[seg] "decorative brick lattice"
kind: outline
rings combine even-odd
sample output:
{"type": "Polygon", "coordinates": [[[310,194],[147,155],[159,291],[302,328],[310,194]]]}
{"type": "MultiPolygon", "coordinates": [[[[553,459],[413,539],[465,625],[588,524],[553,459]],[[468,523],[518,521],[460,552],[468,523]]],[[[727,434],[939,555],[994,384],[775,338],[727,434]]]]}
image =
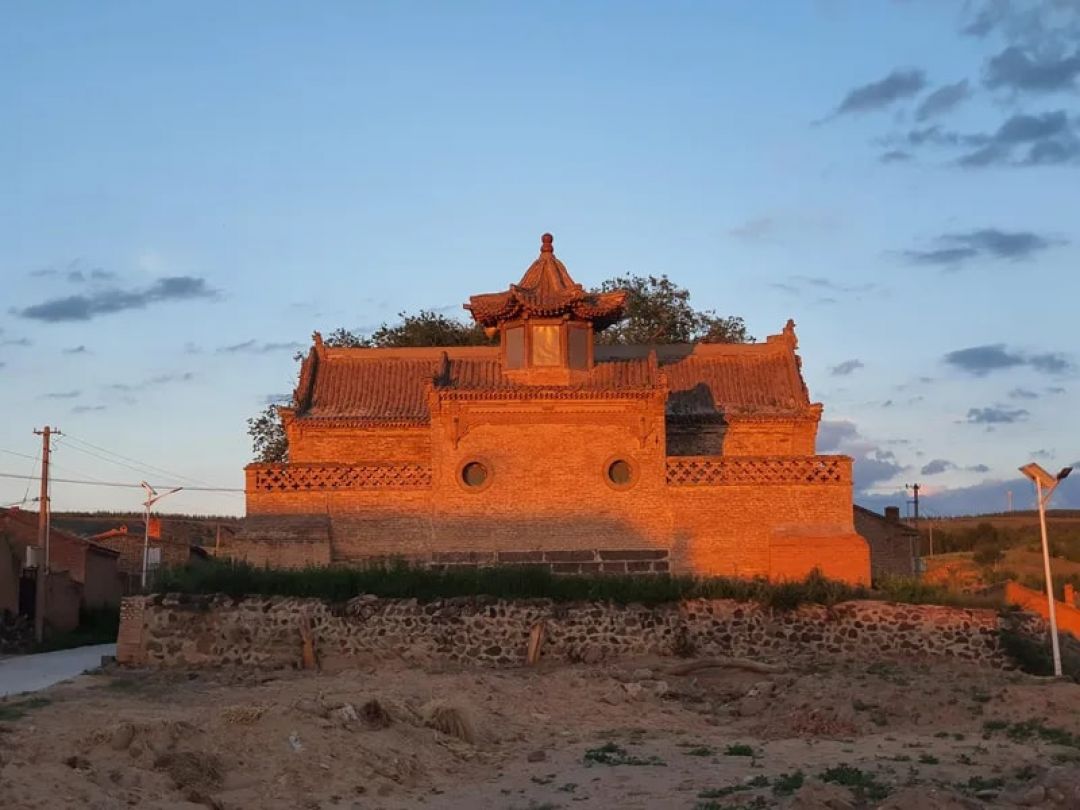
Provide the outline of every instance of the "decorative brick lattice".
{"type": "Polygon", "coordinates": [[[270,466],[255,470],[254,490],[261,492],[294,492],[328,490],[381,489],[423,489],[431,487],[431,468],[418,464],[389,464],[385,465],[290,465],[270,466]]]}
{"type": "Polygon", "coordinates": [[[668,459],[666,469],[666,483],[672,486],[763,485],[776,484],[830,484],[847,485],[851,483],[851,460],[841,456],[793,457],[733,457],[725,458],[685,457],[668,459]]]}

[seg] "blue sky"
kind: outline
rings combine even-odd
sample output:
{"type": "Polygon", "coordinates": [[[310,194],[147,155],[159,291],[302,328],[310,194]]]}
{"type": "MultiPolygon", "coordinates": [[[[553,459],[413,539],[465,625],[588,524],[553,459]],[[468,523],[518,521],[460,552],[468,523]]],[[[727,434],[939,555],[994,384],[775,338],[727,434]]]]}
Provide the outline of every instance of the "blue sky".
{"type": "MultiPolygon", "coordinates": [[[[666,274],[692,291],[696,306],[742,316],[759,339],[796,319],[810,395],[826,404],[820,449],[855,455],[860,502],[900,502],[904,482],[921,481],[931,514],[1003,508],[1010,488],[1018,508],[1031,506],[1030,488],[1014,471],[1032,457],[1051,469],[1080,460],[1076,337],[1080,227],[1080,2],[834,2],[742,3],[6,3],[0,9],[0,381],[0,472],[28,475],[39,444],[31,429],[53,423],[72,436],[57,443],[56,475],[130,483],[148,463],[194,482],[239,488],[250,452],[244,419],[293,386],[293,353],[315,329],[368,328],[420,307],[453,311],[471,294],[503,288],[521,276],[546,230],[577,280],[591,285],[621,273],[666,274]]],[[[55,508],[138,508],[138,491],[56,484],[55,508]]],[[[242,496],[193,492],[176,495],[169,509],[239,513],[242,496]]],[[[22,500],[28,482],[0,478],[0,505],[22,500]]],[[[1080,507],[1080,485],[1068,482],[1054,504],[1080,507]]]]}

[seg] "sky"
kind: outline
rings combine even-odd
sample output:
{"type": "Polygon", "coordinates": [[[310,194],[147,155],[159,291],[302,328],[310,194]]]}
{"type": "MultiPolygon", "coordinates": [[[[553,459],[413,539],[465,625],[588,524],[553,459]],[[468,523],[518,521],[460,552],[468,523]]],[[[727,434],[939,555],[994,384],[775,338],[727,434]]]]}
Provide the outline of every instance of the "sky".
{"type": "MultiPolygon", "coordinates": [[[[855,457],[856,501],[875,507],[906,502],[905,484],[921,482],[924,515],[982,512],[1033,506],[1031,486],[1015,470],[1032,459],[1053,470],[1080,460],[1077,306],[1080,289],[1080,0],[1032,2],[640,2],[151,3],[0,2],[0,474],[34,474],[43,425],[58,426],[54,477],[240,489],[251,452],[245,420],[294,387],[297,352],[316,330],[369,329],[423,307],[458,316],[469,295],[507,288],[532,263],[545,230],[576,280],[588,286],[624,273],[666,275],[691,291],[695,307],[742,317],[759,340],[795,319],[810,397],[826,405],[817,449],[855,457]]],[[[56,482],[53,509],[139,509],[140,490],[56,482]]],[[[186,490],[161,503],[168,510],[241,515],[242,493],[186,490]]],[[[37,482],[0,476],[0,506],[32,499],[37,482]]],[[[1053,505],[1080,507],[1080,480],[1068,480],[1053,505]]]]}

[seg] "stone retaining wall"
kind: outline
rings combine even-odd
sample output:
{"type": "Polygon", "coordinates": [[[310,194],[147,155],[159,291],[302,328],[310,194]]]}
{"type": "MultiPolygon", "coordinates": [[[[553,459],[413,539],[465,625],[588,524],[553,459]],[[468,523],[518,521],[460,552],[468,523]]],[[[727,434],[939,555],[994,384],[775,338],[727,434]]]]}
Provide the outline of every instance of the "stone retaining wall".
{"type": "Polygon", "coordinates": [[[996,611],[865,601],[843,603],[830,607],[809,605],[787,612],[729,600],[696,600],[656,607],[594,603],[559,604],[548,600],[502,601],[478,596],[429,602],[361,596],[340,604],[298,598],[157,595],[124,599],[117,656],[121,663],[159,667],[215,667],[228,665],[275,668],[299,667],[302,653],[301,624],[311,623],[317,656],[326,664],[346,665],[385,656],[402,656],[419,662],[436,660],[501,667],[523,664],[531,628],[542,620],[546,630],[543,659],[590,662],[641,655],[749,656],[766,660],[841,656],[869,660],[903,656],[951,657],[997,668],[1008,665],[997,636],[1001,621],[996,611]]]}

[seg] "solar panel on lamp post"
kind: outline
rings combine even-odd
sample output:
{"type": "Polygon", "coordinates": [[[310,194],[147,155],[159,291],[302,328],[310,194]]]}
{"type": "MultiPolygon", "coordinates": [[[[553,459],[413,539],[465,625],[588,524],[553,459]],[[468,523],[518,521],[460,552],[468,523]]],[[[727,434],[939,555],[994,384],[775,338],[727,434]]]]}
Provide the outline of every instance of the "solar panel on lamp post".
{"type": "Polygon", "coordinates": [[[176,487],[165,492],[159,493],[147,482],[143,481],[139,483],[147,493],[147,498],[144,502],[144,543],[142,559],[141,586],[142,590],[146,591],[147,583],[149,546],[150,520],[151,508],[156,502],[169,495],[181,491],[184,487],[176,487]]]}
{"type": "Polygon", "coordinates": [[[1027,477],[1034,482],[1039,513],[1046,588],[1048,603],[1048,616],[1050,627],[1054,673],[1055,677],[1062,677],[1062,670],[1060,648],[1057,631],[1055,596],[1053,590],[1045,513],[1045,507],[1057,486],[1070,474],[1072,467],[1065,467],[1055,477],[1036,463],[1032,462],[1018,469],[1027,477]]]}

